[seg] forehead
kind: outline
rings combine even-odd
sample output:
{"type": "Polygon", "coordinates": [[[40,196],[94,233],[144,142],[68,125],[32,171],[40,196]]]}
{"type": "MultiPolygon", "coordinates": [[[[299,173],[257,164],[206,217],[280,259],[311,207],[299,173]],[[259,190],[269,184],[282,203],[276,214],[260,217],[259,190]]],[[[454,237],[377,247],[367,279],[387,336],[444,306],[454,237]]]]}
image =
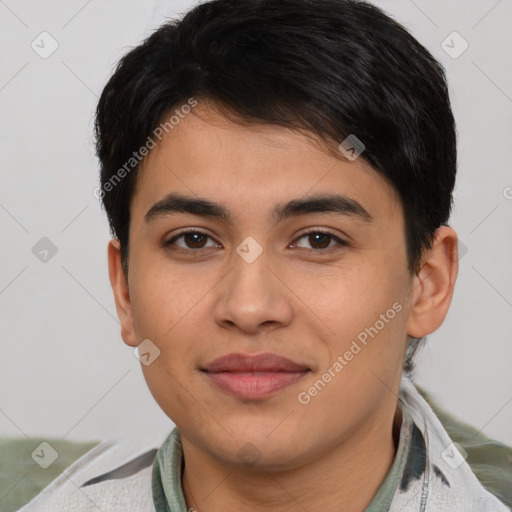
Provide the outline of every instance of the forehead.
{"type": "Polygon", "coordinates": [[[349,162],[340,151],[338,156],[336,145],[329,146],[314,135],[274,125],[241,123],[230,120],[214,108],[200,103],[167,133],[143,161],[132,201],[132,210],[145,210],[175,191],[190,196],[210,198],[236,212],[238,216],[275,213],[275,205],[288,200],[313,195],[340,193],[364,205],[370,213],[396,214],[397,208],[401,211],[398,195],[386,179],[361,158],[349,162]]]}

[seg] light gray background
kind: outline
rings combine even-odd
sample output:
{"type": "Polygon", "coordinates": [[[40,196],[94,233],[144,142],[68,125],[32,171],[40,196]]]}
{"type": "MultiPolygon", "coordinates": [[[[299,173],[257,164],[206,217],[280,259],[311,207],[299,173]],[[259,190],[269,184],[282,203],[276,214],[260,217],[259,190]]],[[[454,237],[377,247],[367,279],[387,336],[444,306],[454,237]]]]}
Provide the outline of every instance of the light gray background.
{"type": "MultiPolygon", "coordinates": [[[[0,435],[64,437],[68,439],[94,439],[147,436],[163,439],[173,426],[151,397],[132,349],[122,342],[107,274],[106,247],[109,236],[106,219],[91,191],[97,186],[97,163],[92,145],[93,114],[97,99],[118,59],[165,20],[193,6],[191,1],[72,1],[0,0],[0,113],[1,117],[0,218],[1,239],[0,300],[2,348],[0,362],[0,435]],[[30,46],[43,30],[49,32],[60,46],[48,59],[42,59],[30,46]],[[59,248],[57,254],[44,264],[32,252],[33,245],[46,236],[59,248]]],[[[512,0],[449,1],[396,0],[375,2],[404,24],[446,67],[459,135],[459,174],[452,223],[468,250],[461,260],[460,273],[451,310],[443,326],[429,340],[421,355],[417,380],[448,409],[499,440],[512,444],[512,199],[511,165],[512,75],[512,0]],[[469,43],[469,47],[457,60],[450,57],[440,45],[455,30],[469,43]]]]}

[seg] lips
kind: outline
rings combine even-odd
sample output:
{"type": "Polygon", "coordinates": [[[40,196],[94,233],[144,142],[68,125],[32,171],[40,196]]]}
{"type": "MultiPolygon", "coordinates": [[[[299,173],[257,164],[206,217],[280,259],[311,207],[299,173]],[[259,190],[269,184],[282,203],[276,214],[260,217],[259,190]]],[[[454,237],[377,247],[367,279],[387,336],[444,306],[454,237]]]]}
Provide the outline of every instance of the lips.
{"type": "Polygon", "coordinates": [[[210,373],[231,372],[304,372],[309,370],[309,368],[284,357],[271,353],[267,353],[251,356],[239,353],[234,353],[216,359],[205,367],[204,370],[210,373]]]}
{"type": "Polygon", "coordinates": [[[248,400],[263,399],[275,394],[276,392],[297,382],[310,372],[309,368],[284,357],[269,353],[252,356],[237,353],[221,357],[208,364],[203,370],[210,382],[223,392],[236,397],[248,400]]]}

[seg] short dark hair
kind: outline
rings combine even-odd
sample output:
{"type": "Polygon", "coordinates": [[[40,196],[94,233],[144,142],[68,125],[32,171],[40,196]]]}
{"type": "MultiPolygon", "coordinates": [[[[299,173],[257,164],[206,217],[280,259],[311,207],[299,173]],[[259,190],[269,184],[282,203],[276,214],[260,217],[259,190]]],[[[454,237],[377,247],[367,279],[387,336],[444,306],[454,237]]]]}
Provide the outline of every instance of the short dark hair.
{"type": "Polygon", "coordinates": [[[348,135],[354,135],[366,146],[361,156],[394,187],[400,198],[404,213],[408,263],[411,273],[418,271],[423,250],[431,247],[435,230],[449,220],[456,172],[456,133],[444,70],[440,64],[404,27],[373,5],[358,0],[214,0],[197,5],[180,19],[168,21],[122,58],[103,91],[97,107],[95,125],[96,147],[101,166],[101,196],[113,234],[119,239],[124,268],[127,273],[130,205],[139,166],[135,160],[128,169],[126,164],[170,113],[193,98],[210,102],[234,121],[274,124],[312,134],[336,148],[348,135]]]}

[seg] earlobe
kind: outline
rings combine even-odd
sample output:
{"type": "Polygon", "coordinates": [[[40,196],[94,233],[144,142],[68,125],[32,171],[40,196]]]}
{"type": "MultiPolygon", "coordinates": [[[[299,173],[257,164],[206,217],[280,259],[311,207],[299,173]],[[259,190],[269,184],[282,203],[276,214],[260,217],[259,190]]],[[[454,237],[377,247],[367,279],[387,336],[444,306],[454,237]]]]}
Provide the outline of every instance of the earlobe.
{"type": "Polygon", "coordinates": [[[458,270],[457,234],[453,229],[447,226],[441,226],[436,231],[431,249],[425,251],[420,270],[412,280],[411,297],[411,309],[407,325],[407,334],[413,337],[419,338],[431,333],[441,325],[445,318],[451,302],[458,270]]]}
{"type": "Polygon", "coordinates": [[[108,257],[109,277],[114,296],[117,312],[121,327],[121,335],[125,343],[130,346],[137,347],[137,342],[135,334],[129,289],[126,276],[122,266],[120,246],[119,240],[113,238],[108,245],[108,257]]]}

